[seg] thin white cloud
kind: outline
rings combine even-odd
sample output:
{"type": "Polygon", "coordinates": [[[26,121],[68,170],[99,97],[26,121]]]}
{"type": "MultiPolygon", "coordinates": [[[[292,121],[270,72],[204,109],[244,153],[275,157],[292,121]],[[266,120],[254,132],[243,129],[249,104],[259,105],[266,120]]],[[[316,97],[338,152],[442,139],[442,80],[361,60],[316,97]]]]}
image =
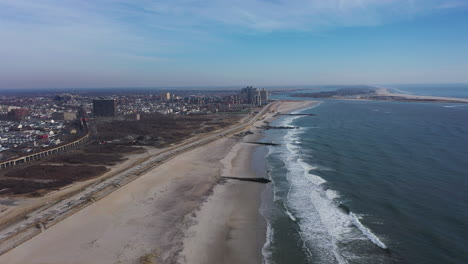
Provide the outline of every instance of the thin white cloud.
{"type": "Polygon", "coordinates": [[[274,1],[260,0],[165,0],[161,1],[151,0],[103,0],[97,1],[85,0],[81,1],[59,0],[0,0],[1,17],[24,19],[35,22],[52,23],[84,23],[102,21],[113,23],[131,24],[140,22],[167,27],[176,27],[203,26],[212,23],[243,27],[248,29],[265,31],[284,30],[311,30],[323,27],[356,26],[384,23],[405,17],[410,13],[416,15],[440,8],[455,8],[466,5],[466,1],[456,0],[278,0],[274,1]]]}
{"type": "Polygon", "coordinates": [[[136,5],[148,12],[145,16],[162,16],[169,17],[168,23],[172,23],[176,20],[183,25],[184,23],[197,25],[209,23],[218,23],[222,25],[236,26],[252,30],[264,31],[287,30],[315,30],[324,28],[347,26],[361,26],[381,24],[405,18],[438,9],[442,5],[450,8],[454,1],[446,0],[279,0],[275,1],[255,0],[239,0],[235,1],[227,0],[194,0],[190,1],[184,0],[172,0],[170,1],[128,1],[129,5],[136,5]]]}
{"type": "Polygon", "coordinates": [[[456,0],[452,0],[454,1],[448,0],[450,1],[445,1],[438,6],[439,8],[444,9],[452,9],[457,8],[468,7],[468,1],[456,0]]]}
{"type": "Polygon", "coordinates": [[[466,7],[466,0],[235,0],[79,0],[0,0],[0,34],[1,38],[0,53],[0,86],[4,76],[26,72],[42,73],[46,71],[59,73],[63,71],[85,73],[100,71],[105,75],[107,70],[111,76],[123,68],[131,68],[139,63],[146,65],[155,65],[159,67],[171,59],[171,54],[190,53],[194,48],[224,41],[225,34],[234,33],[258,33],[262,34],[279,31],[313,31],[344,27],[380,25],[444,9],[451,9],[466,7]]]}

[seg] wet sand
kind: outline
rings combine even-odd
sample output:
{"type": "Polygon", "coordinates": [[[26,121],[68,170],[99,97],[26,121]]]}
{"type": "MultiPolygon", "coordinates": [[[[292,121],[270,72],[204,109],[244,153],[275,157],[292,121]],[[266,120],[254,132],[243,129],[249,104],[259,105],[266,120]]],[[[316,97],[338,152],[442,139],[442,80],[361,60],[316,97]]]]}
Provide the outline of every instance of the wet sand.
{"type": "MultiPolygon", "coordinates": [[[[262,263],[261,249],[265,243],[266,229],[266,223],[264,219],[258,212],[261,202],[260,195],[266,185],[260,183],[231,180],[224,180],[222,184],[216,186],[213,193],[193,218],[193,225],[185,232],[184,245],[179,261],[183,263],[262,263]]],[[[246,143],[239,143],[232,146],[227,156],[221,161],[223,168],[221,172],[221,176],[242,177],[261,177],[253,172],[251,165],[252,153],[259,146],[246,143]]],[[[256,134],[245,137],[244,141],[255,141],[261,133],[255,129],[250,130],[256,134]]]]}
{"type": "MultiPolygon", "coordinates": [[[[265,184],[231,180],[227,180],[226,183],[218,185],[214,188],[214,192],[204,204],[193,219],[194,223],[185,233],[183,250],[180,255],[179,262],[189,264],[241,263],[245,264],[262,263],[263,259],[262,249],[266,239],[266,221],[259,211],[262,193],[265,188],[265,184]]],[[[234,177],[265,177],[266,173],[256,174],[252,163],[253,153],[258,146],[246,143],[240,143],[233,146],[226,157],[221,161],[223,165],[222,175],[234,177]]],[[[304,101],[285,101],[275,108],[275,112],[286,113],[312,106],[318,102],[304,101]]],[[[243,142],[255,142],[263,136],[262,130],[255,128],[249,130],[254,133],[244,138],[243,142]]],[[[266,116],[265,121],[271,121],[274,115],[270,114],[266,116]]],[[[256,126],[261,126],[262,122],[257,122],[256,126]]]]}

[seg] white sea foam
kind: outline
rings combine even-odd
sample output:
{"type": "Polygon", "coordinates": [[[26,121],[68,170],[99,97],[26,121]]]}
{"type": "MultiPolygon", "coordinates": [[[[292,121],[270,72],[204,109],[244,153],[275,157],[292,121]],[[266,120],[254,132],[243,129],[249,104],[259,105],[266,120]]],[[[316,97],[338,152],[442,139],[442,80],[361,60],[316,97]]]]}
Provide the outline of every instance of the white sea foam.
{"type": "MultiPolygon", "coordinates": [[[[325,190],[322,185],[327,182],[317,174],[321,170],[333,170],[319,166],[313,166],[301,156],[301,150],[297,142],[301,140],[300,136],[304,129],[294,129],[287,132],[282,143],[285,148],[281,147],[269,148],[272,153],[278,155],[283,161],[287,170],[286,179],[289,183],[289,188],[284,206],[285,212],[291,220],[297,222],[300,229],[300,236],[304,243],[305,252],[317,263],[348,263],[347,259],[360,258],[349,251],[353,247],[340,246],[359,240],[369,240],[382,248],[386,248],[382,241],[359,221],[353,213],[347,214],[337,207],[336,199],[340,197],[338,192],[330,189],[325,190]]],[[[267,226],[267,241],[262,250],[264,257],[264,263],[271,263],[271,247],[273,236],[273,227],[267,226]]],[[[290,126],[299,116],[285,118],[280,125],[290,126]]],[[[274,194],[276,197],[276,191],[275,183],[273,183],[274,194]]]]}
{"type": "MultiPolygon", "coordinates": [[[[268,168],[268,178],[272,181],[272,185],[268,186],[265,190],[262,195],[262,204],[260,208],[260,213],[264,218],[267,224],[266,233],[266,238],[265,243],[262,248],[263,264],[267,264],[272,263],[271,258],[272,260],[272,250],[273,232],[274,232],[268,217],[269,213],[269,209],[268,202],[264,199],[266,199],[269,188],[271,186],[273,193],[273,200],[276,200],[276,194],[274,186],[275,184],[274,180],[271,176],[270,172],[272,169],[269,164],[267,164],[268,168]]],[[[268,148],[267,158],[271,154],[272,150],[268,148]]]]}
{"type": "Polygon", "coordinates": [[[291,139],[290,137],[288,141],[293,143],[294,141],[294,144],[296,140],[297,141],[301,138],[297,137],[291,137],[291,139]]]}
{"type": "MultiPolygon", "coordinates": [[[[312,252],[313,259],[319,263],[347,263],[347,258],[358,258],[358,256],[353,256],[352,252],[345,252],[347,247],[339,248],[341,243],[351,243],[355,240],[359,240],[368,239],[380,247],[385,248],[387,247],[351,213],[349,215],[338,208],[334,200],[340,197],[338,192],[330,189],[325,190],[322,185],[327,182],[318,175],[310,172],[317,169],[320,170],[320,166],[313,166],[301,158],[301,151],[299,146],[295,145],[294,141],[299,139],[300,129],[289,130],[284,137],[284,143],[285,148],[272,148],[271,150],[280,155],[284,162],[287,170],[286,178],[290,186],[285,207],[293,210],[294,216],[287,208],[285,212],[293,221],[297,221],[301,231],[300,235],[308,249],[309,253],[312,252]]],[[[290,126],[295,118],[290,118],[289,121],[284,123],[290,126]]]]}
{"type": "Polygon", "coordinates": [[[319,165],[317,167],[316,165],[314,170],[325,171],[335,171],[334,169],[319,165]]]}
{"type": "MultiPolygon", "coordinates": [[[[280,152],[288,171],[287,175],[287,179],[290,184],[290,189],[288,193],[287,200],[288,207],[294,210],[297,214],[294,218],[300,217],[299,225],[301,232],[301,236],[304,241],[305,245],[312,253],[313,259],[321,263],[334,263],[338,260],[341,263],[347,263],[340,255],[336,248],[333,236],[330,236],[328,229],[323,222],[330,222],[323,219],[324,211],[320,201],[324,201],[320,194],[323,189],[321,185],[326,182],[322,177],[309,173],[316,168],[303,160],[299,158],[300,152],[300,148],[289,142],[301,132],[290,130],[284,138],[286,148],[277,148],[274,150],[280,152]],[[310,197],[318,194],[318,201],[316,197],[310,197]]],[[[331,220],[336,219],[336,217],[331,217],[331,220]]]]}
{"type": "Polygon", "coordinates": [[[292,122],[297,119],[300,118],[304,117],[302,116],[288,116],[288,117],[283,119],[279,121],[278,122],[277,126],[291,126],[292,122]]]}
{"type": "Polygon", "coordinates": [[[272,260],[272,251],[271,246],[273,239],[273,229],[271,228],[271,224],[267,221],[266,240],[266,241],[262,248],[263,262],[263,264],[267,264],[272,263],[271,258],[272,260]]]}
{"type": "MultiPolygon", "coordinates": [[[[262,253],[264,258],[262,263],[272,263],[272,242],[274,234],[274,230],[267,218],[267,230],[266,241],[262,249],[262,253]]],[[[307,221],[311,221],[307,228],[311,228],[315,229],[315,232],[308,232],[300,233],[301,238],[304,243],[304,247],[306,254],[310,257],[316,254],[316,252],[312,253],[308,248],[308,244],[311,243],[310,238],[305,238],[302,234],[308,233],[317,234],[321,232],[323,233],[323,229],[320,223],[319,219],[308,218],[307,221]]],[[[304,116],[290,116],[281,120],[277,125],[280,126],[291,125],[294,120],[304,116]]],[[[329,256],[330,252],[326,246],[321,246],[328,243],[328,239],[322,235],[324,243],[319,243],[319,248],[323,249],[318,251],[325,256],[329,256]]],[[[291,153],[289,149],[299,150],[291,143],[295,141],[293,141],[285,136],[284,140],[291,144],[287,144],[288,152],[291,153]]],[[[277,190],[276,185],[274,181],[272,181],[273,185],[273,190],[274,200],[277,201],[277,190]]],[[[275,148],[269,147],[269,154],[275,153],[279,150],[281,151],[282,148],[275,148]]],[[[293,214],[287,210],[289,217],[294,221],[298,220],[293,214]]],[[[289,171],[293,169],[286,165],[286,169],[289,171]]],[[[287,136],[298,135],[291,133],[287,133],[287,136]]],[[[287,158],[282,160],[286,163],[288,162],[287,158]]],[[[302,129],[294,129],[298,132],[302,129]]],[[[323,263],[333,263],[331,262],[320,262],[323,263]]],[[[298,140],[299,138],[295,139],[298,140]]]]}
{"type": "Polygon", "coordinates": [[[297,161],[298,163],[303,169],[304,176],[312,183],[317,186],[318,186],[323,184],[327,182],[324,179],[317,175],[310,173],[310,171],[311,171],[317,168],[318,167],[312,166],[310,165],[299,158],[297,161]]]}
{"type": "MultiPolygon", "coordinates": [[[[271,180],[272,186],[275,186],[275,179],[273,177],[272,178],[270,173],[272,169],[267,163],[268,169],[268,178],[271,180]]],[[[276,188],[272,188],[273,197],[273,201],[277,201],[278,200],[277,195],[277,190],[276,188]]],[[[266,154],[267,158],[273,151],[272,150],[272,146],[269,146],[268,149],[268,153],[266,154]]]]}
{"type": "Polygon", "coordinates": [[[446,105],[442,107],[451,108],[462,108],[467,106],[465,105],[446,105]]]}
{"type": "Polygon", "coordinates": [[[374,234],[366,227],[360,222],[358,218],[355,214],[351,212],[350,214],[349,214],[352,220],[352,223],[371,241],[378,246],[383,249],[387,249],[387,246],[374,234]]]}
{"type": "Polygon", "coordinates": [[[338,192],[334,190],[328,189],[325,193],[328,199],[333,200],[339,198],[340,198],[340,196],[338,192]]]}
{"type": "Polygon", "coordinates": [[[296,219],[292,213],[286,209],[285,208],[285,213],[288,215],[291,220],[295,222],[296,220],[296,219]]]}

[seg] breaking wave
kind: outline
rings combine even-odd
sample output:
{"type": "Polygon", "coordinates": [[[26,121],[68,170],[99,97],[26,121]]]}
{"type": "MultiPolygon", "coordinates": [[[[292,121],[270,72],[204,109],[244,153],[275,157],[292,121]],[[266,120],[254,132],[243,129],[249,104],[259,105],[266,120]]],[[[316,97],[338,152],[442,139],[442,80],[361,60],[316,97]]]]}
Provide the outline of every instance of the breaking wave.
{"type": "MultiPolygon", "coordinates": [[[[284,206],[284,212],[292,221],[297,222],[300,229],[300,237],[304,240],[304,244],[314,262],[323,263],[348,263],[348,259],[355,259],[359,258],[346,246],[356,241],[368,240],[383,249],[387,249],[386,245],[369,229],[362,224],[353,212],[341,210],[336,199],[340,198],[339,192],[323,187],[328,182],[318,175],[311,173],[319,167],[313,166],[303,160],[301,156],[301,150],[296,141],[300,141],[300,134],[304,131],[301,129],[289,130],[284,137],[284,147],[276,148],[270,148],[270,154],[276,154],[282,159],[287,170],[286,177],[289,184],[289,189],[284,206]]],[[[291,125],[297,117],[293,117],[282,120],[282,125],[291,125]]]]}
{"type": "Polygon", "coordinates": [[[387,249],[387,246],[374,234],[360,222],[358,218],[354,213],[350,212],[350,214],[349,214],[354,225],[371,241],[378,246],[383,249],[387,249]]]}

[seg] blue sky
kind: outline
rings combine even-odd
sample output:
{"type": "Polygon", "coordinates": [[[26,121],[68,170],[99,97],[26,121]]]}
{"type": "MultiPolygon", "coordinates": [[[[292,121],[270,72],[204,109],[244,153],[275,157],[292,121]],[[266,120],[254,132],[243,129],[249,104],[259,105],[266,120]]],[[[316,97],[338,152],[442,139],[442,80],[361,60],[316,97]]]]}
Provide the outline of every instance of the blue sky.
{"type": "Polygon", "coordinates": [[[341,84],[440,83],[468,83],[468,0],[203,0],[27,0],[0,0],[0,88],[55,88],[157,86],[213,86],[341,84]]]}

